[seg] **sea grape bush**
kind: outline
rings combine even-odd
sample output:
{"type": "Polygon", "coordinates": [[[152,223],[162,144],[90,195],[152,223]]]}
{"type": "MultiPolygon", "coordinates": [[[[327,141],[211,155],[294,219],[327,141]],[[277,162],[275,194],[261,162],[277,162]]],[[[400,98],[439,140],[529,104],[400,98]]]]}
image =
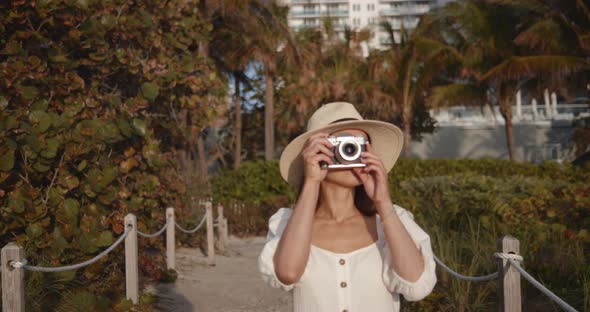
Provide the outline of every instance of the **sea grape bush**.
{"type": "MultiPolygon", "coordinates": [[[[22,1],[0,2],[0,246],[14,240],[25,247],[28,260],[34,265],[53,266],[76,263],[89,258],[115,240],[123,231],[123,218],[128,212],[137,214],[140,229],[151,232],[164,223],[164,210],[169,205],[182,208],[186,186],[178,176],[179,169],[174,157],[176,151],[186,148],[183,144],[187,133],[201,130],[215,114],[215,108],[226,91],[209,58],[198,50],[208,38],[211,26],[199,18],[198,1],[150,1],[94,0],[22,1]],[[188,121],[178,123],[179,116],[188,116],[188,121]]],[[[122,253],[120,248],[103,261],[71,274],[45,275],[28,274],[28,301],[30,310],[50,310],[78,298],[92,296],[88,309],[95,310],[124,295],[122,253]]],[[[163,259],[143,255],[144,273],[153,278],[162,277],[163,259]]],[[[146,244],[161,247],[161,240],[151,239],[146,244]]]]}

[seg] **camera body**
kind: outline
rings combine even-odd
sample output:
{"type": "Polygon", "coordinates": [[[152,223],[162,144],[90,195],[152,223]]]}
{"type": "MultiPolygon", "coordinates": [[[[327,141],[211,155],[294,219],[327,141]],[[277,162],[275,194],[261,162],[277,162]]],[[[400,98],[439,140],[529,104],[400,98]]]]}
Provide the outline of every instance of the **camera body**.
{"type": "Polygon", "coordinates": [[[334,156],[332,165],[327,165],[328,169],[348,168],[359,167],[366,167],[366,164],[361,162],[361,153],[366,151],[366,146],[368,142],[363,136],[355,136],[347,134],[343,134],[338,136],[329,136],[328,140],[332,143],[334,156]]]}

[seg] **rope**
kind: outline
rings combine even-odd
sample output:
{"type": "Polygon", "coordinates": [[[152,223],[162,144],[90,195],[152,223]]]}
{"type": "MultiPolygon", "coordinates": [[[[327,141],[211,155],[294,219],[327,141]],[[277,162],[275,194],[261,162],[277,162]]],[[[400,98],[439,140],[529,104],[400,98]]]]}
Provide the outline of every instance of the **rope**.
{"type": "Polygon", "coordinates": [[[476,277],[466,276],[458,273],[454,271],[447,266],[439,259],[435,256],[434,255],[434,260],[446,271],[450,274],[457,278],[461,280],[477,282],[480,282],[492,280],[496,279],[498,276],[498,272],[493,273],[488,275],[476,277]]]}
{"type": "Polygon", "coordinates": [[[204,215],[202,219],[198,225],[194,228],[190,230],[185,229],[179,225],[179,224],[175,222],[176,227],[182,232],[187,233],[185,234],[190,234],[194,233],[199,230],[200,227],[204,224],[206,217],[206,215],[204,215]]]}
{"type": "Polygon", "coordinates": [[[576,310],[556,295],[537,281],[530,275],[520,266],[518,262],[517,262],[512,259],[507,259],[514,268],[519,271],[521,275],[527,279],[530,283],[542,292],[561,307],[565,310],[571,312],[579,312],[576,310]]]}
{"type": "Polygon", "coordinates": [[[497,252],[493,254],[496,258],[500,258],[506,260],[515,260],[519,262],[521,262],[523,261],[523,257],[519,255],[515,254],[510,254],[497,252]]]}
{"type": "Polygon", "coordinates": [[[147,238],[151,238],[156,237],[162,234],[166,229],[170,219],[167,219],[165,223],[160,230],[152,234],[148,234],[137,230],[137,234],[143,237],[147,238]]]}
{"type": "Polygon", "coordinates": [[[78,264],[49,268],[51,267],[43,267],[33,266],[27,265],[28,261],[24,259],[20,262],[11,262],[11,266],[14,268],[24,268],[25,270],[41,272],[60,272],[69,270],[73,270],[87,266],[92,264],[96,262],[108,254],[114,249],[126,238],[130,231],[131,227],[127,227],[124,233],[109,247],[91,259],[90,259],[78,264]]]}

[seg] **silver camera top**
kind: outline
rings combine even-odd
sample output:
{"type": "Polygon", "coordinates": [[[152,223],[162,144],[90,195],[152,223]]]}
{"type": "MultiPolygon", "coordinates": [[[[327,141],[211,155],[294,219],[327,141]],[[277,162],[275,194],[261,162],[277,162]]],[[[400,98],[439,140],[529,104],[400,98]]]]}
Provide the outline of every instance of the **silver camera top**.
{"type": "Polygon", "coordinates": [[[347,134],[345,134],[338,136],[329,136],[328,139],[334,146],[335,161],[335,165],[328,166],[331,168],[342,168],[364,166],[360,160],[360,154],[366,150],[366,144],[369,142],[363,136],[355,136],[347,134]]]}

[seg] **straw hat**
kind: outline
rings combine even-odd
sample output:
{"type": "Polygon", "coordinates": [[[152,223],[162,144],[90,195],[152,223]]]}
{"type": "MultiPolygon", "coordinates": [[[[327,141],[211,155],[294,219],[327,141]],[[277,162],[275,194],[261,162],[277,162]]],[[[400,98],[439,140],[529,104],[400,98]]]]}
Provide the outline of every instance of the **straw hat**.
{"type": "Polygon", "coordinates": [[[374,153],[381,158],[388,173],[391,170],[398,158],[403,145],[403,136],[402,132],[399,128],[392,124],[385,122],[373,120],[364,120],[352,104],[345,102],[332,102],[324,105],[314,112],[310,118],[307,125],[307,131],[300,135],[288,144],[282,153],[279,164],[281,174],[284,180],[290,184],[298,187],[302,182],[304,170],[304,165],[301,153],[308,138],[314,134],[321,132],[331,133],[345,129],[360,129],[367,133],[374,153]]]}

